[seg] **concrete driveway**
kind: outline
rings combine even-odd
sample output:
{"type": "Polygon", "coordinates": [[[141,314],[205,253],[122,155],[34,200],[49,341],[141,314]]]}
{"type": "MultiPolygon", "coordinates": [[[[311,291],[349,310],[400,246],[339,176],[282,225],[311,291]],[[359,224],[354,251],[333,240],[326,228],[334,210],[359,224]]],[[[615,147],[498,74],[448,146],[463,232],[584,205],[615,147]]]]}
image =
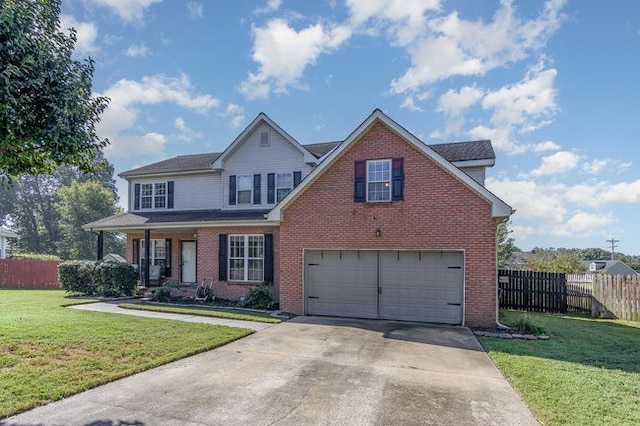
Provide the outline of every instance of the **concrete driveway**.
{"type": "Polygon", "coordinates": [[[523,402],[491,362],[469,330],[465,328],[394,322],[301,317],[264,330],[220,348],[120,380],[2,421],[0,425],[90,425],[94,426],[137,425],[483,425],[533,425],[537,423],[523,402]]]}

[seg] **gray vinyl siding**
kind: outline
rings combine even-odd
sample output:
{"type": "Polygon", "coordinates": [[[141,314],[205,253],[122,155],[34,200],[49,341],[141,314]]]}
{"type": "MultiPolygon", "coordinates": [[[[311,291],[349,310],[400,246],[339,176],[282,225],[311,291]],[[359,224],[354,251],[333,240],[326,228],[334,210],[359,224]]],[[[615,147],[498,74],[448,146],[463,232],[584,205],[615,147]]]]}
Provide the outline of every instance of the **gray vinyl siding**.
{"type": "Polygon", "coordinates": [[[135,184],[163,182],[174,181],[174,209],[146,209],[137,211],[193,210],[219,209],[222,203],[221,194],[221,182],[219,173],[209,173],[211,174],[157,177],[132,179],[129,185],[129,210],[134,212],[135,200],[135,184]]]}
{"type": "Polygon", "coordinates": [[[485,167],[469,167],[465,168],[460,168],[460,169],[481,185],[485,187],[485,167]]]}
{"type": "Polygon", "coordinates": [[[230,154],[223,164],[224,170],[222,174],[222,196],[223,208],[244,210],[249,209],[262,209],[275,205],[267,203],[267,174],[300,171],[303,179],[313,168],[305,164],[303,153],[286,140],[281,135],[266,124],[262,124],[240,144],[234,152],[230,154]],[[233,175],[238,176],[248,175],[252,176],[255,174],[261,174],[261,204],[243,204],[229,205],[229,176],[233,175]],[[268,146],[260,146],[261,134],[267,130],[270,134],[270,142],[268,146]]]}

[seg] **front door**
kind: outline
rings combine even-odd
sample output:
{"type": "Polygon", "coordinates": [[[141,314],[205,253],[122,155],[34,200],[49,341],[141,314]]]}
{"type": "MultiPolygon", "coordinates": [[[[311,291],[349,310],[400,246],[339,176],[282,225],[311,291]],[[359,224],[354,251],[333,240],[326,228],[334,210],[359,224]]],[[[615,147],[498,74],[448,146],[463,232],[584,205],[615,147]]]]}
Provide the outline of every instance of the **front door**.
{"type": "Polygon", "coordinates": [[[196,241],[181,241],[181,282],[186,283],[196,283],[196,241]]]}

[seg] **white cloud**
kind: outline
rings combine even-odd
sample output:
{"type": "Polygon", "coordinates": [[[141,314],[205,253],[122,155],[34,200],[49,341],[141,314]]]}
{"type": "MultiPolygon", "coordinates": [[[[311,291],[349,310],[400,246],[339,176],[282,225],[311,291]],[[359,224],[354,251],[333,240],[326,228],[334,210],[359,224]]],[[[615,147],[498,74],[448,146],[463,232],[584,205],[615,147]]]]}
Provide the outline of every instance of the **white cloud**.
{"type": "Polygon", "coordinates": [[[239,85],[239,91],[249,99],[267,98],[271,90],[277,93],[286,93],[289,88],[306,89],[306,86],[299,81],[307,66],[313,65],[321,54],[338,48],[351,34],[349,28],[342,26],[326,26],[320,23],[312,25],[298,31],[291,27],[284,19],[273,19],[263,28],[258,27],[253,29],[254,38],[253,59],[259,63],[259,69],[257,73],[249,73],[248,77],[239,85]]]}
{"type": "Polygon", "coordinates": [[[527,22],[516,16],[511,0],[503,0],[495,14],[492,21],[486,24],[481,20],[473,22],[461,19],[457,12],[441,17],[435,17],[427,20],[420,37],[414,37],[415,41],[410,45],[408,50],[412,63],[410,68],[400,77],[391,82],[391,93],[403,93],[454,76],[464,76],[483,75],[491,70],[523,59],[543,46],[550,35],[557,30],[563,18],[560,12],[565,0],[550,0],[545,3],[544,9],[540,16],[527,22]]]}
{"type": "Polygon", "coordinates": [[[236,104],[230,103],[225,110],[221,115],[224,118],[229,119],[229,127],[233,129],[237,129],[241,126],[245,119],[244,111],[243,108],[236,104]]]}
{"type": "Polygon", "coordinates": [[[73,16],[65,14],[61,14],[60,19],[60,30],[66,33],[69,28],[75,28],[77,39],[75,47],[75,53],[79,55],[87,55],[95,53],[100,49],[95,44],[98,34],[98,28],[96,24],[92,22],[79,22],[73,16]]]}
{"type": "Polygon", "coordinates": [[[599,174],[609,163],[610,165],[610,160],[602,159],[597,159],[592,161],[583,163],[582,168],[586,173],[595,174],[599,174]]]}
{"type": "Polygon", "coordinates": [[[457,116],[464,112],[467,109],[478,102],[483,96],[483,91],[475,86],[466,86],[457,91],[450,89],[440,97],[436,111],[442,112],[448,115],[457,116]]]}
{"type": "Polygon", "coordinates": [[[177,117],[174,121],[174,126],[181,132],[177,137],[178,139],[186,142],[190,142],[196,139],[200,139],[203,137],[202,133],[194,131],[187,126],[185,120],[181,117],[177,117]]]}
{"type": "Polygon", "coordinates": [[[145,10],[153,4],[161,2],[163,0],[89,0],[98,5],[110,8],[125,22],[138,21],[142,21],[145,10]]]}
{"type": "Polygon", "coordinates": [[[116,156],[121,155],[128,156],[143,149],[153,144],[162,147],[164,142],[159,133],[149,132],[143,129],[137,124],[143,106],[154,105],[162,103],[168,103],[203,114],[207,113],[210,109],[219,106],[219,101],[209,95],[194,94],[193,89],[188,76],[184,74],[176,78],[172,78],[161,75],[146,76],[138,81],[121,79],[98,96],[108,96],[111,100],[108,107],[102,115],[96,129],[100,136],[109,138],[111,143],[105,151],[116,156]],[[131,143],[132,139],[141,141],[140,147],[131,143]],[[143,131],[143,135],[131,135],[130,133],[143,131]]]}
{"type": "Polygon", "coordinates": [[[269,13],[277,11],[280,7],[282,3],[282,0],[267,0],[266,4],[264,7],[255,9],[253,13],[258,14],[269,13]]]}
{"type": "Polygon", "coordinates": [[[560,146],[551,141],[547,141],[536,144],[533,148],[533,151],[538,153],[542,152],[551,151],[556,151],[560,149],[560,146]]]}
{"type": "Polygon", "coordinates": [[[385,29],[395,44],[404,46],[410,43],[423,34],[425,30],[426,19],[425,15],[429,12],[440,11],[440,0],[346,0],[350,13],[351,24],[356,28],[364,28],[367,33],[372,34],[385,29]]]}
{"type": "Polygon", "coordinates": [[[189,1],[187,4],[187,10],[190,18],[195,19],[200,19],[204,17],[204,9],[202,5],[202,4],[193,1],[189,1]]]}
{"type": "Polygon", "coordinates": [[[126,153],[119,153],[117,149],[111,149],[105,151],[111,154],[139,155],[141,154],[150,155],[159,158],[163,156],[165,145],[167,140],[165,136],[156,132],[150,132],[140,135],[131,135],[121,136],[118,141],[121,146],[126,147],[126,153]]]}
{"type": "Polygon", "coordinates": [[[410,95],[409,97],[408,95],[400,106],[402,108],[417,112],[423,112],[424,110],[415,104],[415,102],[414,97],[410,95]]]}
{"type": "Polygon", "coordinates": [[[530,173],[534,176],[546,176],[565,173],[578,167],[581,157],[576,153],[565,151],[560,151],[547,157],[543,157],[541,165],[530,173]]]}
{"type": "Polygon", "coordinates": [[[616,222],[616,218],[611,213],[595,214],[579,212],[575,214],[565,222],[553,228],[551,231],[552,235],[561,236],[574,237],[578,235],[583,237],[592,235],[605,226],[610,224],[616,222]]]}
{"type": "Polygon", "coordinates": [[[492,145],[496,148],[504,151],[511,155],[524,153],[530,148],[525,145],[520,145],[516,143],[512,135],[511,130],[508,126],[498,127],[492,128],[480,125],[467,131],[466,135],[472,139],[489,139],[492,141],[492,145]]]}
{"type": "Polygon", "coordinates": [[[138,57],[142,56],[143,57],[148,55],[149,53],[149,48],[146,46],[141,44],[137,45],[133,45],[129,46],[125,52],[125,55],[131,57],[138,57]]]}
{"type": "Polygon", "coordinates": [[[622,203],[640,203],[640,179],[632,182],[623,182],[614,184],[610,186],[604,191],[600,195],[602,198],[603,203],[615,202],[622,203]]]}
{"type": "Polygon", "coordinates": [[[564,188],[562,185],[558,186],[550,185],[541,185],[533,180],[521,180],[497,179],[489,177],[485,180],[487,188],[504,200],[515,209],[518,218],[541,220],[546,223],[556,224],[561,222],[567,210],[565,203],[562,197],[558,196],[558,191],[563,192],[564,188]]]}

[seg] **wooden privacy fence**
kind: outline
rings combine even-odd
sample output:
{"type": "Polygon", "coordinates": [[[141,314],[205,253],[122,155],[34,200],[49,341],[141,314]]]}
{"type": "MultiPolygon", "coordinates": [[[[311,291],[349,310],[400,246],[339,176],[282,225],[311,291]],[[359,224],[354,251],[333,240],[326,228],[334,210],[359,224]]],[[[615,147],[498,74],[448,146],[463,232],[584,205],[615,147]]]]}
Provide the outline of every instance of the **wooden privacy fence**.
{"type": "Polygon", "coordinates": [[[640,275],[578,274],[548,273],[543,272],[511,270],[498,270],[500,308],[545,312],[565,313],[569,311],[585,313],[594,317],[615,318],[633,321],[640,321],[640,275]]]}
{"type": "Polygon", "coordinates": [[[498,275],[500,299],[500,306],[505,308],[540,312],[567,313],[567,292],[565,274],[559,273],[512,270],[499,270],[498,275]]]}
{"type": "Polygon", "coordinates": [[[14,259],[0,259],[0,287],[7,288],[49,289],[59,289],[58,274],[57,268],[59,261],[30,260],[14,259]]]}

